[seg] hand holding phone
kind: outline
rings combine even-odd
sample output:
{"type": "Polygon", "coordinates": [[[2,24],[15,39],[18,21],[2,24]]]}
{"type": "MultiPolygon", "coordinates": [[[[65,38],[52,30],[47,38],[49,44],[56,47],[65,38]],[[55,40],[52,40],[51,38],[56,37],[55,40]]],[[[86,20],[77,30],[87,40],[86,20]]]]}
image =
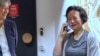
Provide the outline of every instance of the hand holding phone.
{"type": "Polygon", "coordinates": [[[63,37],[67,34],[67,30],[66,32],[67,28],[66,25],[67,27],[67,23],[65,23],[67,22],[63,23],[60,31],[59,36],[63,37]]]}
{"type": "Polygon", "coordinates": [[[68,25],[67,25],[63,27],[63,31],[67,31],[67,33],[70,29],[69,30],[68,25]]]}

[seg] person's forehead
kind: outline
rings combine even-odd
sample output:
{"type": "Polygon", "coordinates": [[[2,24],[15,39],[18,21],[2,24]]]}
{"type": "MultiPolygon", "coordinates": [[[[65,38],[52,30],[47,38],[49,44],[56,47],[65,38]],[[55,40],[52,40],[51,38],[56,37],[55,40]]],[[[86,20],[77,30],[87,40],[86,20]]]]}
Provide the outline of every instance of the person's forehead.
{"type": "Polygon", "coordinates": [[[79,12],[75,10],[71,10],[68,14],[68,17],[74,16],[78,15],[76,16],[79,16],[79,12]]]}
{"type": "Polygon", "coordinates": [[[71,12],[70,10],[68,14],[79,14],[79,11],[75,10],[71,10],[71,12]]]}

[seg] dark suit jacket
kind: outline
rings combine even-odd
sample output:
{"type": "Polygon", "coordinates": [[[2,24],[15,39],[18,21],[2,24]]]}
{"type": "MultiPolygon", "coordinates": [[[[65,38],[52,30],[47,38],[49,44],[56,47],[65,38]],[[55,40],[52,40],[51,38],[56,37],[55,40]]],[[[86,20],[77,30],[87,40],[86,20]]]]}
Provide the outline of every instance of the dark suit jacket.
{"type": "MultiPolygon", "coordinates": [[[[15,49],[17,44],[17,40],[18,38],[16,25],[13,21],[9,20],[5,19],[7,20],[4,20],[4,28],[7,40],[10,53],[11,53],[11,56],[16,56],[15,49]]],[[[0,56],[2,56],[2,51],[0,46],[0,56]]]]}

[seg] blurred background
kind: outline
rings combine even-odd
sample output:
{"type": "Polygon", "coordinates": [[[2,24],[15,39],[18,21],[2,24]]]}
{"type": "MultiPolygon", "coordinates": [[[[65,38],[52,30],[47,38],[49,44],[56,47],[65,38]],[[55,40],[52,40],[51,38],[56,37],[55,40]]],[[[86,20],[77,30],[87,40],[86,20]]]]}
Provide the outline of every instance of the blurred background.
{"type": "Polygon", "coordinates": [[[86,11],[88,15],[88,22],[83,25],[85,26],[83,26],[86,30],[95,32],[97,36],[99,41],[100,41],[100,24],[99,26],[100,22],[100,0],[11,0],[12,4],[10,8],[10,14],[9,12],[8,18],[15,21],[17,25],[19,37],[18,41],[18,45],[16,49],[17,56],[52,56],[52,52],[56,41],[57,40],[57,36],[60,30],[61,25],[66,21],[65,13],[67,8],[72,5],[78,5],[83,7],[86,11]]]}

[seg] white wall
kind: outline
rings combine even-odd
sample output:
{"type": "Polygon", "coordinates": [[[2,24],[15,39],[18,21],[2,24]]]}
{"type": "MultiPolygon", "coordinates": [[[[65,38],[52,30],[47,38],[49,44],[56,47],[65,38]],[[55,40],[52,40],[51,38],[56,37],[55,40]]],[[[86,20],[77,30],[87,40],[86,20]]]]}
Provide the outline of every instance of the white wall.
{"type": "Polygon", "coordinates": [[[64,0],[36,0],[37,10],[37,41],[38,45],[37,43],[38,49],[38,53],[37,51],[38,55],[39,56],[52,56],[52,52],[55,44],[56,32],[57,28],[56,30],[56,23],[55,25],[57,18],[59,20],[61,12],[63,1],[64,0]],[[42,37],[40,34],[40,28],[43,27],[44,29],[44,34],[42,37]],[[42,49],[45,51],[41,52],[41,50],[42,49]]]}
{"type": "Polygon", "coordinates": [[[52,52],[56,41],[56,38],[59,32],[61,26],[63,22],[65,22],[66,19],[64,15],[65,15],[66,10],[68,7],[68,6],[72,5],[76,5],[77,4],[77,0],[70,0],[72,1],[64,0],[36,0],[37,8],[37,41],[38,45],[37,43],[38,49],[38,53],[37,51],[38,55],[39,56],[52,56],[52,52]],[[42,37],[40,34],[40,28],[43,27],[44,29],[44,34],[42,37]],[[42,48],[44,50],[45,51],[41,52],[42,48]]]}

